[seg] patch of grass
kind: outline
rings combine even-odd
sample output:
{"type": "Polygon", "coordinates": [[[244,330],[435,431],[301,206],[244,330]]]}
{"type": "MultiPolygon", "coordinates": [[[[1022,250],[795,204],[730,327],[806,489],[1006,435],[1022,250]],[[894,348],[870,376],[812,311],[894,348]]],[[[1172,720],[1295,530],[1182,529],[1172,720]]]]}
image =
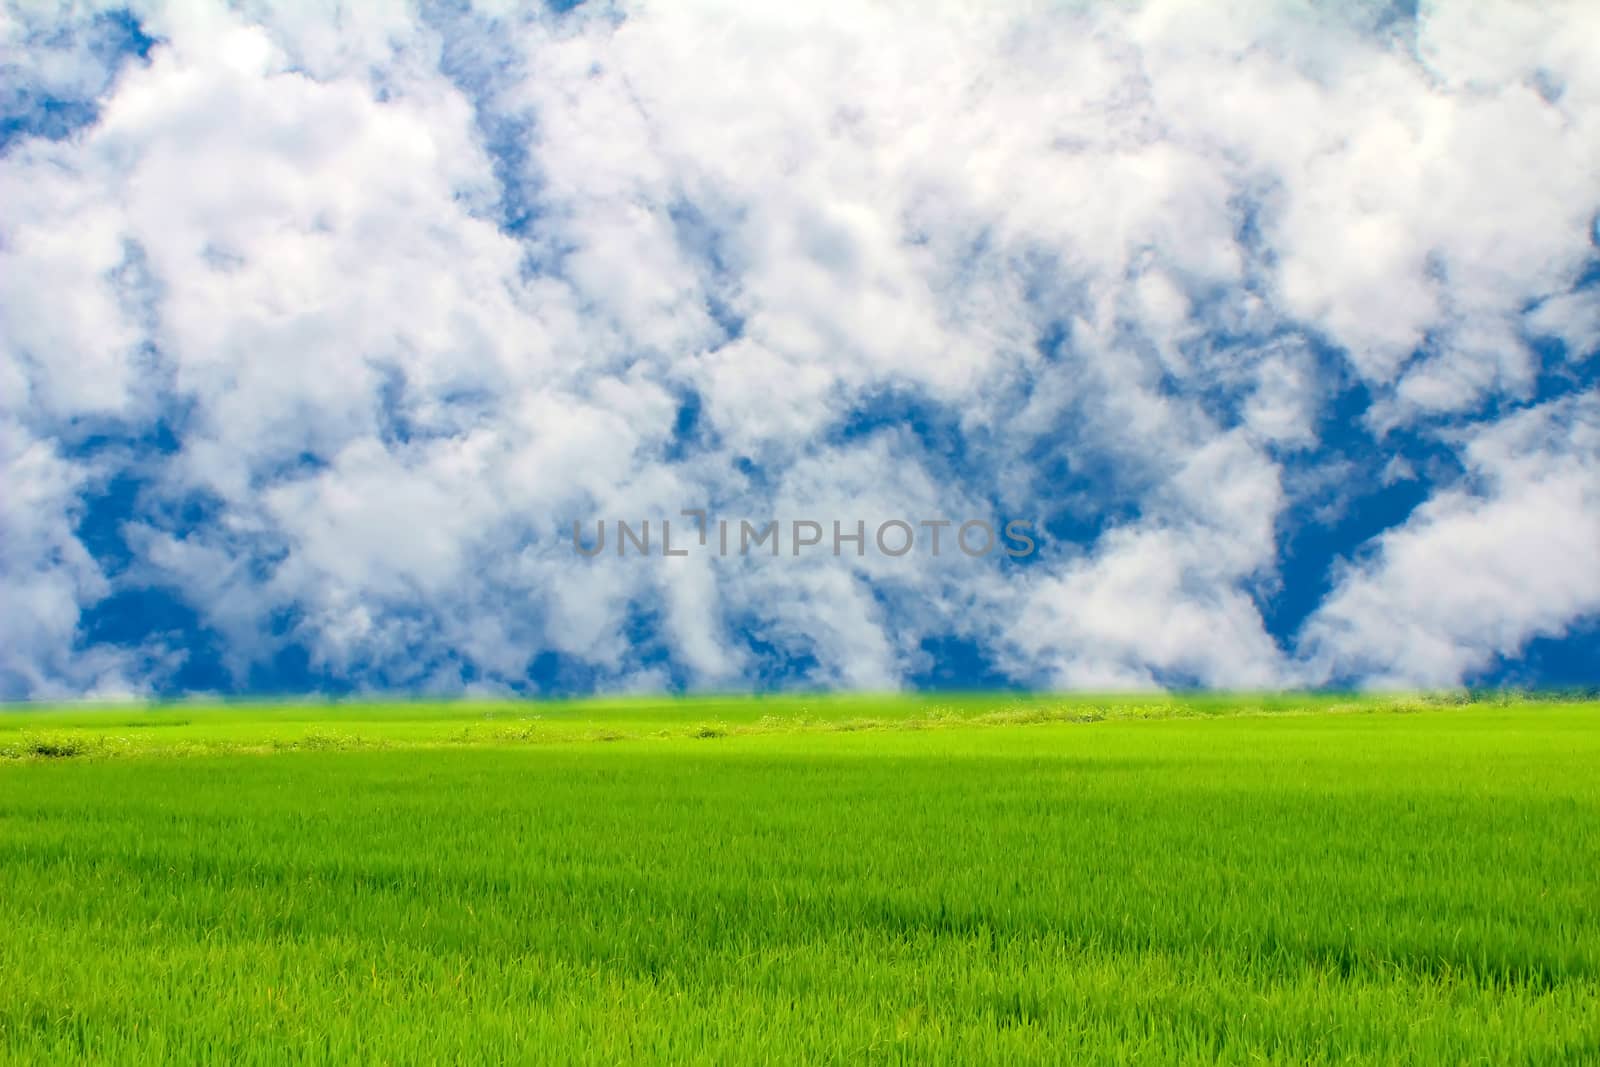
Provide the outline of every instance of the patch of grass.
{"type": "Polygon", "coordinates": [[[0,741],[0,758],[17,759],[27,758],[62,759],[86,755],[95,750],[99,739],[87,735],[69,732],[56,735],[42,735],[30,733],[22,733],[0,741]]]}
{"type": "Polygon", "coordinates": [[[432,717],[411,706],[191,709],[171,729],[126,731],[129,709],[1,724],[0,877],[0,1059],[18,1062],[418,1062],[1389,1063],[1580,1064],[1600,1058],[1600,705],[1521,698],[1459,703],[1436,697],[1033,698],[1005,696],[656,702],[440,708],[432,717]],[[32,750],[64,741],[83,746],[66,759],[32,750]]]}
{"type": "Polygon", "coordinates": [[[86,739],[79,737],[65,737],[57,739],[41,738],[35,739],[28,745],[27,750],[30,754],[48,758],[67,758],[84,754],[90,750],[90,744],[86,739]]]}
{"type": "MultiPolygon", "coordinates": [[[[271,739],[270,748],[275,751],[343,751],[355,749],[385,747],[386,743],[381,737],[369,739],[355,734],[312,728],[298,735],[271,739]]],[[[466,737],[457,737],[461,741],[465,741],[466,737]]]]}
{"type": "Polygon", "coordinates": [[[0,754],[26,758],[19,741],[40,732],[62,741],[82,739],[93,757],[276,752],[324,748],[418,748],[698,737],[707,728],[731,735],[991,727],[1219,716],[1434,712],[1467,706],[1542,707],[1553,703],[1518,693],[1479,694],[1459,693],[1358,696],[1335,694],[1020,695],[982,694],[717,697],[691,699],[631,698],[541,702],[403,702],[209,705],[195,704],[0,711],[0,754]]]}

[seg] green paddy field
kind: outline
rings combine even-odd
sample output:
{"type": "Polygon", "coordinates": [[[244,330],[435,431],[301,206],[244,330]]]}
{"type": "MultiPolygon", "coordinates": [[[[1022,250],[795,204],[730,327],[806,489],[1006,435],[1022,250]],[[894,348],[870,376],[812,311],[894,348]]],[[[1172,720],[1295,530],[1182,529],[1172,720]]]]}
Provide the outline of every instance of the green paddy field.
{"type": "Polygon", "coordinates": [[[1277,697],[926,697],[182,707],[0,711],[0,1060],[207,1063],[977,1063],[1600,1064],[1600,703],[1505,699],[1277,697]]]}

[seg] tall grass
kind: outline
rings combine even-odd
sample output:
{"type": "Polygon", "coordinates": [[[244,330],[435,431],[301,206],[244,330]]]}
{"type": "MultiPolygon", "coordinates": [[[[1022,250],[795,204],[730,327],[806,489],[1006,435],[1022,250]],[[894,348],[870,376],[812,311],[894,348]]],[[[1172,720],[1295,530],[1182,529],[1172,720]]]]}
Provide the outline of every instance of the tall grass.
{"type": "MultiPolygon", "coordinates": [[[[1227,706],[1082,722],[1006,700],[910,714],[879,706],[673,705],[656,715],[634,706],[522,721],[510,707],[495,728],[562,726],[540,743],[468,730],[454,711],[393,731],[351,713],[222,714],[208,738],[245,748],[150,747],[0,761],[0,1053],[22,1063],[74,1058],[184,1062],[982,1062],[1591,1063],[1600,1055],[1600,707],[1407,704],[1420,714],[1226,715],[1227,706]]],[[[106,739],[122,727],[33,721],[13,732],[106,739]]]]}

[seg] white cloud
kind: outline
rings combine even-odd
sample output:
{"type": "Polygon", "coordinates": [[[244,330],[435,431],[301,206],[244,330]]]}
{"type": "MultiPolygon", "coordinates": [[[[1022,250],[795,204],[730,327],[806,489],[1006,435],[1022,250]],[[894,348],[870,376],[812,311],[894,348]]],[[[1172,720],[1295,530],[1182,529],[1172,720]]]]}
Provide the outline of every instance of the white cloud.
{"type": "MultiPolygon", "coordinates": [[[[140,683],[166,660],[81,645],[80,614],[121,583],[170,585],[221,635],[238,678],[292,641],[322,670],[358,684],[457,687],[519,683],[546,650],[588,665],[605,686],[738,684],[767,670],[749,632],[831,684],[893,688],[916,669],[924,636],[956,631],[1024,680],[1074,684],[1280,684],[1319,670],[1396,677],[1377,579],[1358,565],[1307,629],[1310,664],[1273,642],[1251,592],[1278,578],[1276,531],[1313,462],[1331,392],[1350,376],[1374,393],[1369,428],[1433,433],[1436,420],[1531,395],[1534,335],[1593,349],[1593,292],[1573,287],[1590,258],[1600,148],[1600,30],[1592,5],[1445,4],[1390,25],[1377,4],[1287,6],[1263,1],[1202,15],[1183,3],[1016,8],[970,5],[636,5],[559,18],[494,5],[452,18],[385,3],[330,15],[303,5],[137,5],[145,32],[161,39],[146,63],[112,61],[85,45],[93,9],[0,21],[5,69],[26,83],[98,99],[98,119],[67,139],[21,138],[0,159],[0,397],[13,493],[0,586],[25,608],[6,668],[10,694],[140,683]],[[565,542],[573,518],[660,518],[700,505],[755,518],[1033,516],[1077,510],[1096,535],[1022,568],[963,561],[577,561],[565,542]],[[167,425],[182,447],[156,460],[127,575],[106,575],[73,533],[85,493],[115,470],[116,457],[73,450],[96,418],[131,440],[167,425]],[[912,399],[967,445],[954,460],[906,429],[847,441],[828,431],[886,396],[912,399]],[[698,447],[671,450],[681,397],[699,394],[698,447]],[[70,26],[53,52],[24,47],[37,23],[70,26]],[[672,666],[643,662],[639,641],[659,642],[672,666]],[[500,228],[511,202],[529,208],[523,226],[500,228]]],[[[1561,460],[1501,470],[1481,426],[1462,453],[1472,470],[1502,473],[1492,496],[1449,486],[1381,547],[1382,566],[1411,575],[1407,545],[1427,537],[1521,543],[1503,509],[1587,531],[1561,460]]],[[[1418,621],[1417,678],[1444,681],[1594,609],[1582,596],[1556,596],[1534,617],[1509,604],[1508,578],[1418,621]]]]}
{"type": "Polygon", "coordinates": [[[94,561],[73,534],[71,519],[85,478],[82,472],[62,460],[47,443],[29,440],[11,420],[0,420],[0,479],[6,488],[0,495],[0,575],[4,578],[5,610],[0,612],[0,692],[32,694],[43,699],[78,694],[113,696],[141,689],[141,651],[110,648],[73,649],[81,606],[99,601],[110,589],[94,561]]]}
{"type": "Polygon", "coordinates": [[[1568,360],[1576,362],[1600,355],[1600,288],[1588,288],[1555,296],[1544,302],[1526,316],[1526,322],[1530,331],[1537,335],[1558,338],[1566,345],[1568,360]]]}
{"type": "Polygon", "coordinates": [[[1475,433],[1463,452],[1470,471],[1481,484],[1441,492],[1419,507],[1404,525],[1379,537],[1373,558],[1346,568],[1335,588],[1306,625],[1303,638],[1324,678],[1360,678],[1377,685],[1448,685],[1493,665],[1496,657],[1513,658],[1531,637],[1561,635],[1571,620],[1600,613],[1600,400],[1592,395],[1544,404],[1475,433]]]}
{"type": "Polygon", "coordinates": [[[1025,590],[1009,638],[1025,658],[1038,663],[1051,683],[1071,687],[1173,684],[1262,687],[1293,681],[1296,674],[1269,637],[1248,591],[1250,583],[1270,575],[1274,566],[1273,523],[1283,501],[1277,468],[1237,434],[1218,438],[1198,448],[1148,500],[1149,511],[1137,522],[1107,533],[1093,552],[1025,590]]]}

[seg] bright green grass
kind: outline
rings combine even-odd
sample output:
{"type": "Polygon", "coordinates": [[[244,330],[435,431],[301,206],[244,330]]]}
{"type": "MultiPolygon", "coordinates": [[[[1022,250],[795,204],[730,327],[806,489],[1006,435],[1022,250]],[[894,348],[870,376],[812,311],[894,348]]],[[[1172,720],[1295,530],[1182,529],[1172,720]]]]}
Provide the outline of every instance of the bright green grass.
{"type": "Polygon", "coordinates": [[[1600,1056],[1600,704],[1448,705],[1437,701],[1274,698],[1028,700],[972,697],[582,704],[115,710],[0,715],[0,822],[0,1054],[22,1063],[87,1057],[109,1062],[537,1062],[1370,1063],[1592,1064],[1600,1056]]]}

